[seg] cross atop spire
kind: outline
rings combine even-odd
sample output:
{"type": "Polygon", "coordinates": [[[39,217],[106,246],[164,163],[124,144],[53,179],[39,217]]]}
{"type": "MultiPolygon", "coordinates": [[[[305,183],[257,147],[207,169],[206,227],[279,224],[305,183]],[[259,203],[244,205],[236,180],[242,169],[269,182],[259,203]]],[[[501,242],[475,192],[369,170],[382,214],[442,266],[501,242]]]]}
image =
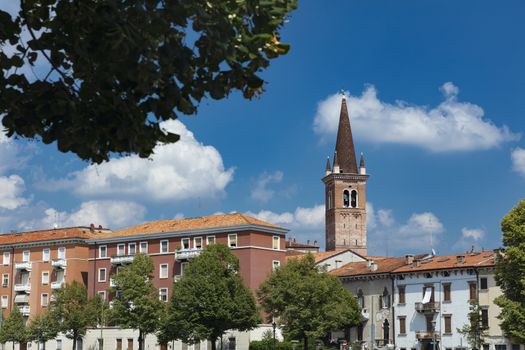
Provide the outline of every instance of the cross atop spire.
{"type": "MultiPolygon", "coordinates": [[[[342,173],[348,173],[357,174],[358,172],[354,146],[347,106],[346,99],[343,94],[341,107],[335,152],[337,155],[337,159],[341,174],[342,173]]],[[[335,162],[335,155],[334,157],[334,164],[335,162]]]]}

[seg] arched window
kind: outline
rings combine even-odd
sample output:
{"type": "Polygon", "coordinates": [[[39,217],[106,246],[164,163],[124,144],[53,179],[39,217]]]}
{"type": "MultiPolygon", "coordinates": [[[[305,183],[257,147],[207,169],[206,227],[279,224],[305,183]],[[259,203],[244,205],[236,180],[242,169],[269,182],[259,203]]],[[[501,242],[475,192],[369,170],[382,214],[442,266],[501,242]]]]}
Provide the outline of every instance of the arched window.
{"type": "Polygon", "coordinates": [[[385,287],[383,292],[382,299],[382,307],[385,308],[389,308],[390,306],[390,297],[387,288],[385,287]]]}
{"type": "Polygon", "coordinates": [[[357,206],[357,192],[356,190],[352,190],[351,195],[351,206],[352,208],[356,208],[357,206]]]}
{"type": "Polygon", "coordinates": [[[348,190],[344,190],[343,195],[343,206],[346,208],[348,208],[350,204],[349,192],[348,190]]]}
{"type": "Polygon", "coordinates": [[[328,198],[327,202],[328,209],[331,209],[332,207],[332,190],[329,190],[328,193],[328,198]]]}
{"type": "Polygon", "coordinates": [[[357,295],[357,299],[358,305],[359,305],[361,309],[363,309],[365,305],[364,304],[364,297],[363,293],[361,289],[359,289],[357,295]]]}

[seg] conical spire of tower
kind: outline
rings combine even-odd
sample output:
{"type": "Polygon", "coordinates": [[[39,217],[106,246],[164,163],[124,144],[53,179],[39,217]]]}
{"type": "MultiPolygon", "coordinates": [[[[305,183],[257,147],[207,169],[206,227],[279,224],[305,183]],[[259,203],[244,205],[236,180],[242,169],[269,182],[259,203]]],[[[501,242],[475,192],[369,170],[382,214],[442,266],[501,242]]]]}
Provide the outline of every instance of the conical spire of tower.
{"type": "Polygon", "coordinates": [[[327,172],[331,171],[331,168],[330,161],[329,157],[327,157],[326,164],[326,170],[327,172]]]}
{"type": "Polygon", "coordinates": [[[338,164],[342,173],[350,173],[357,174],[357,164],[353,140],[345,96],[343,96],[342,100],[339,123],[337,137],[334,160],[334,167],[335,165],[335,156],[337,156],[338,164]]]}
{"type": "Polygon", "coordinates": [[[360,168],[365,168],[365,164],[364,157],[363,153],[361,151],[360,158],[360,168]]]}

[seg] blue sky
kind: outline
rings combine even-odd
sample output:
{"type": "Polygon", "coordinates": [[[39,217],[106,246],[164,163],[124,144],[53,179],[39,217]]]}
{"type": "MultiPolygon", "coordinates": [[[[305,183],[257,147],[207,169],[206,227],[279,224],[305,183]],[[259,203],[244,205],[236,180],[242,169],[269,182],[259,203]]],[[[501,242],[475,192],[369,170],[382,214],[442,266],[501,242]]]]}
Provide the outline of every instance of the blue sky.
{"type": "Polygon", "coordinates": [[[525,118],[525,48],[523,44],[525,3],[518,1],[505,1],[496,5],[489,1],[301,1],[283,32],[282,40],[292,44],[291,53],[275,61],[263,75],[268,82],[265,94],[250,102],[235,94],[222,101],[205,100],[196,117],[186,117],[165,126],[183,133],[180,144],[158,148],[152,160],[146,161],[128,157],[95,167],[60,153],[52,146],[0,139],[0,232],[51,227],[56,221],[62,226],[95,223],[117,228],[148,220],[198,216],[229,211],[248,212],[291,229],[290,235],[299,239],[324,241],[324,190],[322,180],[326,156],[332,157],[335,139],[334,127],[340,100],[339,91],[346,90],[357,152],[364,152],[370,178],[367,191],[369,221],[368,244],[370,253],[390,255],[430,251],[430,237],[438,253],[464,251],[473,244],[479,249],[500,246],[499,220],[525,195],[525,118]]]}

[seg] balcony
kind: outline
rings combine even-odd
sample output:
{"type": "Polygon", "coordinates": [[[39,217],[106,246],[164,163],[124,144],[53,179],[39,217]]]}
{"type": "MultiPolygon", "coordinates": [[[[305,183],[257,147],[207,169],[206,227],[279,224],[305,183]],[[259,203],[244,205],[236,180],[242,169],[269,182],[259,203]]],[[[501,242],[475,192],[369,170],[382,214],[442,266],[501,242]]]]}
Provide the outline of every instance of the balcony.
{"type": "Polygon", "coordinates": [[[415,308],[417,312],[424,313],[435,313],[439,312],[440,307],[440,303],[438,302],[430,302],[426,303],[416,302],[415,304],[415,308]]]}
{"type": "Polygon", "coordinates": [[[19,309],[23,316],[29,316],[30,314],[30,307],[27,305],[19,307],[19,309]]]}
{"type": "Polygon", "coordinates": [[[54,267],[59,268],[65,268],[67,266],[67,262],[66,259],[58,258],[60,259],[54,259],[51,261],[51,265],[54,267]]]}
{"type": "Polygon", "coordinates": [[[431,340],[436,339],[434,340],[438,341],[440,340],[440,336],[439,332],[431,331],[416,331],[416,339],[421,340],[431,340]]]}
{"type": "Polygon", "coordinates": [[[53,290],[61,288],[65,283],[65,281],[61,280],[63,281],[56,281],[51,283],[51,289],[53,289],[53,290]]]}
{"type": "Polygon", "coordinates": [[[29,293],[31,289],[31,288],[30,284],[26,283],[24,284],[15,284],[14,287],[14,291],[17,292],[24,292],[29,293]]]}
{"type": "Polygon", "coordinates": [[[110,278],[110,287],[112,288],[116,287],[116,283],[115,283],[114,279],[110,278]]]}
{"type": "Polygon", "coordinates": [[[196,257],[201,254],[202,250],[202,248],[197,248],[199,249],[185,249],[179,250],[175,252],[175,259],[178,261],[182,261],[191,259],[196,257]]]}
{"type": "Polygon", "coordinates": [[[134,258],[134,255],[118,255],[116,256],[112,256],[110,259],[111,264],[116,265],[123,265],[132,263],[134,258]]]}
{"type": "Polygon", "coordinates": [[[180,275],[175,275],[174,278],[174,282],[179,282],[182,276],[180,275]]]}
{"type": "Polygon", "coordinates": [[[31,270],[31,262],[15,262],[15,269],[20,270],[31,270]]]}

